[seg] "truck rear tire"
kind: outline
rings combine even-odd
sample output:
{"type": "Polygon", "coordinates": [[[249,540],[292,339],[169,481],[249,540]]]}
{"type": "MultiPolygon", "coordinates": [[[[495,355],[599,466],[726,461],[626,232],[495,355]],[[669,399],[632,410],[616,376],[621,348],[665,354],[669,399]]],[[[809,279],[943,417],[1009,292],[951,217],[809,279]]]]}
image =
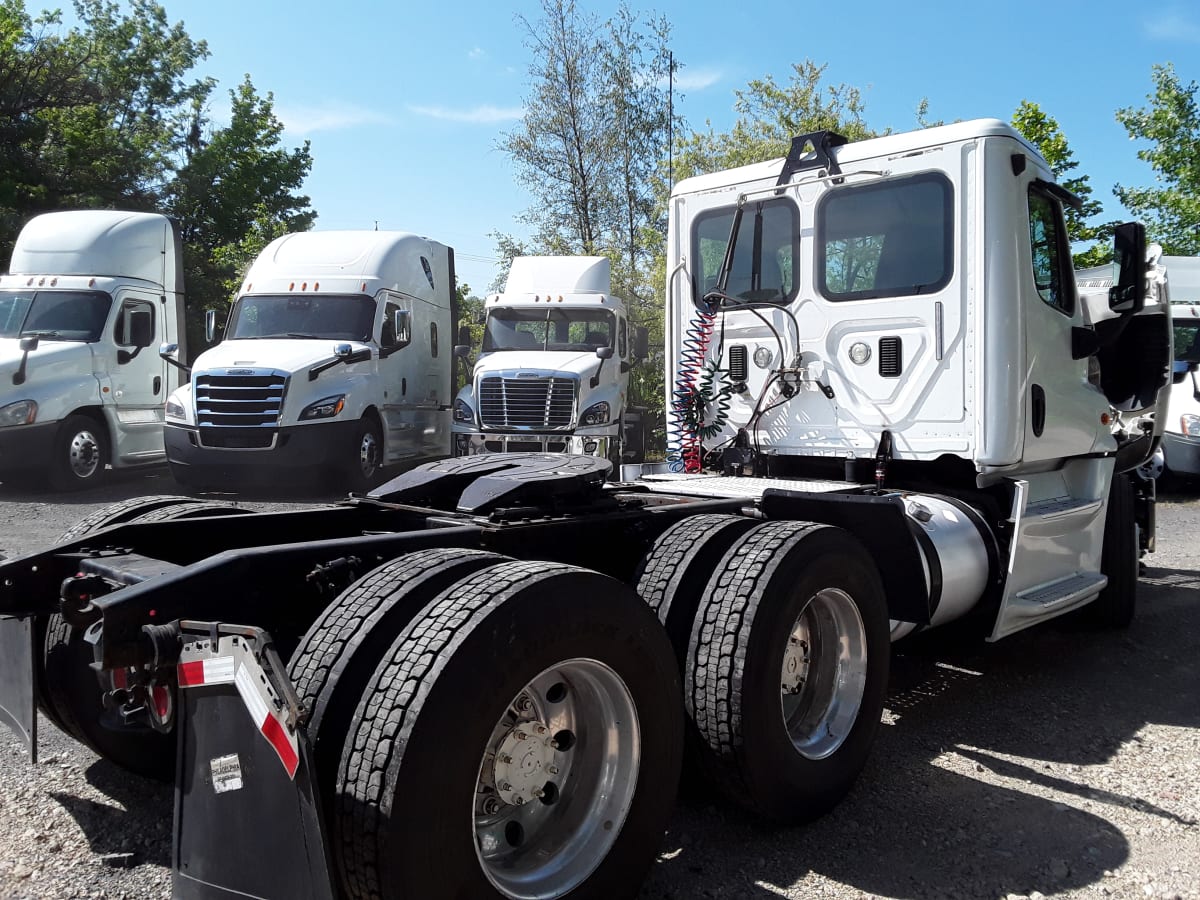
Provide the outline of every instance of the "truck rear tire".
{"type": "Polygon", "coordinates": [[[51,452],[48,473],[48,480],[51,487],[59,491],[73,491],[96,486],[103,482],[110,457],[109,437],[103,422],[86,415],[76,414],[67,417],[58,428],[51,452]]]}
{"type": "Polygon", "coordinates": [[[651,612],[627,586],[597,573],[553,563],[513,561],[482,569],[443,592],[404,629],[374,674],[356,712],[356,727],[343,751],[335,845],[346,895],[407,900],[560,897],[612,900],[634,896],[656,854],[673,805],[681,755],[682,722],[678,676],[668,641],[651,612]]]}
{"type": "Polygon", "coordinates": [[[1077,612],[1078,622],[1087,627],[1106,629],[1124,629],[1132,623],[1136,608],[1140,552],[1133,485],[1129,474],[1114,475],[1111,487],[1102,543],[1101,571],[1108,577],[1108,584],[1095,600],[1077,612]]]}
{"type": "Polygon", "coordinates": [[[811,820],[831,809],[848,791],[864,766],[879,725],[887,684],[890,653],[888,614],[881,582],[873,560],[858,540],[842,529],[805,522],[775,521],[757,525],[734,543],[716,568],[695,618],[685,671],[685,704],[705,745],[702,761],[716,788],[751,811],[780,822],[795,823],[811,820]]]}
{"type": "Polygon", "coordinates": [[[702,514],[681,519],[659,536],[642,560],[635,581],[638,593],[658,617],[671,641],[682,670],[686,657],[695,615],[706,587],[719,562],[735,541],[758,523],[755,519],[729,514],[702,514]]]}
{"type": "MultiPolygon", "coordinates": [[[[84,629],[71,626],[59,613],[46,617],[41,670],[39,674],[39,708],[60,729],[119,767],[140,775],[161,780],[170,780],[174,772],[175,742],[173,733],[162,733],[146,727],[108,727],[102,723],[104,693],[96,673],[91,667],[94,656],[91,645],[84,639],[84,629]]],[[[58,543],[73,541],[99,530],[119,524],[162,521],[196,516],[250,513],[249,509],[173,496],[158,496],[131,500],[112,505],[82,519],[60,537],[58,543]]]]}
{"type": "Polygon", "coordinates": [[[341,593],[308,629],[288,662],[288,674],[303,705],[309,712],[307,731],[313,746],[318,782],[327,810],[332,809],[333,790],[345,737],[350,732],[355,708],[373,672],[399,632],[439,593],[473,572],[507,559],[499,554],[470,549],[448,548],[409,553],[374,569],[341,593]]]}

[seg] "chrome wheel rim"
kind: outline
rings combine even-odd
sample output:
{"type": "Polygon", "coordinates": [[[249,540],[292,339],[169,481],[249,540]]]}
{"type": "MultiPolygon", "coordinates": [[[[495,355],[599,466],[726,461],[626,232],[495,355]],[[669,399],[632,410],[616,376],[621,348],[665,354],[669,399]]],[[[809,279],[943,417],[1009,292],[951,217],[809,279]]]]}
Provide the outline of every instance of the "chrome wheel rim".
{"type": "Polygon", "coordinates": [[[866,635],[861,615],[850,596],[840,589],[828,588],[815,593],[793,624],[783,656],[781,679],[781,705],[785,726],[794,748],[803,757],[814,760],[827,758],[842,745],[857,720],[866,686],[868,660],[866,635]]]}
{"type": "Polygon", "coordinates": [[[68,447],[68,465],[73,475],[80,479],[86,479],[94,475],[101,464],[101,455],[99,442],[94,434],[88,430],[81,430],[74,435],[68,447]]]}
{"type": "Polygon", "coordinates": [[[547,900],[565,895],[585,881],[609,853],[633,802],[640,765],[640,727],[630,690],[618,674],[600,661],[579,658],[561,662],[544,670],[519,692],[492,730],[477,776],[472,816],[477,857],[488,880],[503,896],[517,900],[547,900]]]}
{"type": "Polygon", "coordinates": [[[367,431],[362,435],[359,446],[359,465],[362,476],[369,479],[374,475],[378,468],[379,462],[379,443],[373,431],[367,431]]]}

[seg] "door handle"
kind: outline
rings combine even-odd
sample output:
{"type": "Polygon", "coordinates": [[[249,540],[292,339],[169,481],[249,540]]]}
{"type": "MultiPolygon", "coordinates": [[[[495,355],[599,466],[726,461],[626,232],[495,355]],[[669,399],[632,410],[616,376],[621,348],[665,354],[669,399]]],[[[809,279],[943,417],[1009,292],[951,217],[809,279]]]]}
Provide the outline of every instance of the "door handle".
{"type": "Polygon", "coordinates": [[[155,397],[160,393],[162,379],[161,376],[155,376],[153,379],[153,390],[152,392],[155,397]]]}

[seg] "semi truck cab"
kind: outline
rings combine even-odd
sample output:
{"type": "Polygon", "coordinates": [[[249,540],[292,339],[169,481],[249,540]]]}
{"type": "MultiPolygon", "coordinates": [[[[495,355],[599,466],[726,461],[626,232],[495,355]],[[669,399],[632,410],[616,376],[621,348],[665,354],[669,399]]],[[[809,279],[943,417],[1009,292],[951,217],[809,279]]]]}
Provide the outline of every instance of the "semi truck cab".
{"type": "Polygon", "coordinates": [[[162,436],[163,401],[182,379],[179,370],[152,350],[165,340],[178,349],[183,344],[183,295],[180,238],[171,220],[159,214],[110,211],[72,211],[44,214],[31,220],[16,239],[9,274],[0,277],[0,478],[30,475],[47,479],[56,490],[78,489],[101,482],[108,466],[117,469],[163,462],[162,436]]]}
{"type": "MultiPolygon", "coordinates": [[[[487,452],[533,451],[579,453],[619,461],[631,368],[646,355],[645,330],[632,326],[625,302],[610,291],[610,263],[606,257],[538,257],[514,258],[504,292],[486,298],[483,343],[468,384],[460,390],[455,402],[453,427],[456,456],[487,452]]],[[[464,358],[470,349],[460,344],[455,353],[464,358]]]]}

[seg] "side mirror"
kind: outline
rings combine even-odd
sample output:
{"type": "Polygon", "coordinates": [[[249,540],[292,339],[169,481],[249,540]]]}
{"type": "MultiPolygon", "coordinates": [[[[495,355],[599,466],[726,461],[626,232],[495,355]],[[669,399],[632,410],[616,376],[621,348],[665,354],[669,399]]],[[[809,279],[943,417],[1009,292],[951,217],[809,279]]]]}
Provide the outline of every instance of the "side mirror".
{"type": "Polygon", "coordinates": [[[604,360],[611,359],[615,353],[611,346],[596,347],[595,354],[599,359],[604,360]]]}
{"type": "Polygon", "coordinates": [[[35,351],[39,345],[39,341],[40,339],[38,335],[31,335],[33,336],[22,337],[19,343],[19,347],[22,352],[27,353],[35,351]]]}
{"type": "Polygon", "coordinates": [[[408,345],[411,341],[411,324],[412,318],[410,310],[399,309],[394,312],[394,326],[396,337],[396,343],[397,347],[403,347],[408,345]]]}
{"type": "Polygon", "coordinates": [[[1123,315],[1131,315],[1141,311],[1144,306],[1146,264],[1145,260],[1146,248],[1145,229],[1139,222],[1119,224],[1114,231],[1114,264],[1117,268],[1109,295],[1110,309],[1123,315]]]}
{"type": "Polygon", "coordinates": [[[648,346],[648,331],[646,327],[638,326],[634,331],[633,354],[634,359],[639,361],[647,359],[649,355],[648,346]]]}
{"type": "Polygon", "coordinates": [[[468,359],[470,354],[470,346],[466,344],[457,344],[453,349],[453,356],[457,358],[468,359]]]}
{"type": "Polygon", "coordinates": [[[178,344],[176,343],[165,342],[161,344],[160,343],[159,352],[160,357],[173,357],[178,350],[178,344]]]}
{"type": "Polygon", "coordinates": [[[135,309],[129,313],[129,340],[131,345],[140,349],[151,345],[153,338],[153,315],[151,311],[144,309],[135,309]]]}
{"type": "Polygon", "coordinates": [[[208,309],[205,313],[205,336],[206,340],[210,345],[214,342],[216,331],[216,310],[208,309]]]}
{"type": "Polygon", "coordinates": [[[462,345],[471,345],[472,341],[470,328],[466,325],[459,326],[457,344],[462,345]]]}
{"type": "Polygon", "coordinates": [[[334,355],[339,359],[345,359],[350,356],[353,351],[352,345],[348,343],[340,343],[334,346],[334,355]]]}

